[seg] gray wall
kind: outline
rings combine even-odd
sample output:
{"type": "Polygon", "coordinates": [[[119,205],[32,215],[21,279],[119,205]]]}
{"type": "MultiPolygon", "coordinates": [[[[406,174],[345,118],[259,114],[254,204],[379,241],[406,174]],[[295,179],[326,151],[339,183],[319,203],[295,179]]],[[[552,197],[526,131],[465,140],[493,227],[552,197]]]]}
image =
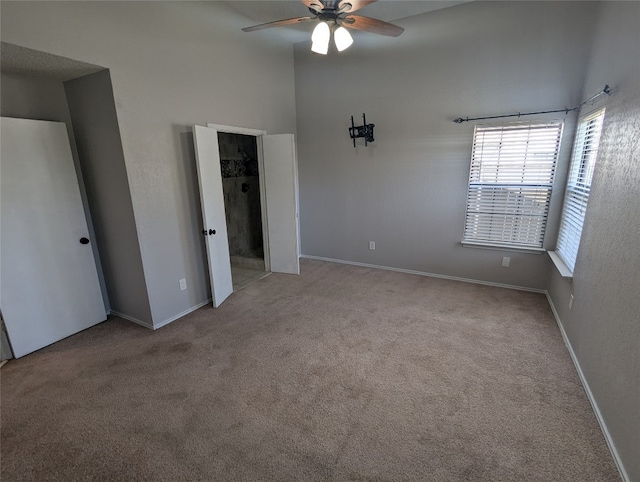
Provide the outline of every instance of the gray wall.
{"type": "MultiPolygon", "coordinates": [[[[7,117],[64,122],[67,126],[67,131],[76,170],[80,180],[82,175],[79,165],[78,154],[68,106],[62,81],[41,77],[35,77],[4,71],[0,75],[0,115],[7,117]]],[[[83,201],[85,200],[84,185],[80,182],[80,188],[83,192],[83,201]]]]}
{"type": "Polygon", "coordinates": [[[573,282],[563,279],[553,267],[550,277],[549,292],[582,371],[613,440],[630,480],[640,480],[640,247],[640,81],[640,4],[636,2],[604,2],[594,37],[593,48],[585,82],[584,93],[596,91],[606,83],[619,90],[611,97],[594,106],[588,106],[587,111],[602,105],[606,107],[605,122],[582,238],[575,269],[573,282]],[[570,293],[575,297],[572,311],[568,309],[570,293]]]}
{"type": "Polygon", "coordinates": [[[111,310],[153,326],[131,198],[124,160],[109,71],[103,71],[68,81],[64,84],[90,208],[96,234],[95,238],[99,249],[109,297],[111,310]]]}
{"type": "Polygon", "coordinates": [[[39,78],[3,71],[1,75],[0,92],[1,92],[0,105],[2,116],[11,117],[65,122],[70,132],[71,122],[63,85],[61,81],[44,78],[39,78]]]}
{"type": "MultiPolygon", "coordinates": [[[[78,178],[78,182],[88,228],[91,240],[96,238],[93,220],[90,213],[88,198],[75,140],[74,132],[63,84],[61,81],[42,77],[35,77],[9,72],[2,72],[0,80],[0,115],[10,117],[61,122],[66,123],[75,168],[78,178]]],[[[96,243],[92,243],[92,248],[95,260],[106,312],[110,312],[110,305],[99,251],[96,243]]]]}
{"type": "Polygon", "coordinates": [[[0,3],[2,41],[109,68],[145,276],[154,327],[175,318],[210,298],[206,257],[201,233],[202,225],[199,196],[190,126],[209,122],[266,130],[270,133],[295,133],[296,127],[292,47],[271,31],[257,36],[243,33],[248,20],[221,2],[4,2],[0,3]],[[188,289],[181,292],[178,281],[186,278],[188,289]]]}
{"type": "MultiPolygon", "coordinates": [[[[590,32],[595,16],[595,3],[553,2],[473,2],[396,22],[407,29],[399,39],[368,35],[366,44],[355,34],[353,47],[339,55],[311,56],[308,44],[298,44],[295,51],[302,253],[312,255],[545,290],[550,265],[548,256],[461,247],[474,123],[454,124],[452,120],[460,116],[480,116],[563,108],[579,103],[582,90],[582,75],[588,59],[590,32]],[[375,142],[366,147],[360,139],[355,150],[348,136],[351,114],[359,125],[365,112],[369,123],[375,124],[375,142]],[[511,256],[511,268],[501,268],[502,256],[511,256]],[[368,241],[376,241],[376,251],[368,251],[368,241]]],[[[563,147],[547,240],[555,241],[555,214],[559,210],[575,118],[568,115],[563,147]]],[[[564,114],[544,118],[565,118],[564,114]]]]}

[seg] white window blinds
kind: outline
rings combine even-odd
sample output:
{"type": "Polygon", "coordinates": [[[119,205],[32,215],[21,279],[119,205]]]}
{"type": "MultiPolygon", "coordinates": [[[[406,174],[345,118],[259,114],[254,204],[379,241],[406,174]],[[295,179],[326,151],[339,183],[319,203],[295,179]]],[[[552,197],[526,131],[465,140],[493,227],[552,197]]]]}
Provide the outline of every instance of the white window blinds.
{"type": "Polygon", "coordinates": [[[556,251],[568,268],[573,272],[576,260],[595,166],[604,117],[604,108],[580,120],[576,134],[568,178],[556,251]]]}
{"type": "Polygon", "coordinates": [[[470,244],[516,248],[542,249],[548,211],[563,125],[562,121],[539,124],[519,124],[504,126],[476,126],[471,161],[466,219],[463,244],[470,244]]]}

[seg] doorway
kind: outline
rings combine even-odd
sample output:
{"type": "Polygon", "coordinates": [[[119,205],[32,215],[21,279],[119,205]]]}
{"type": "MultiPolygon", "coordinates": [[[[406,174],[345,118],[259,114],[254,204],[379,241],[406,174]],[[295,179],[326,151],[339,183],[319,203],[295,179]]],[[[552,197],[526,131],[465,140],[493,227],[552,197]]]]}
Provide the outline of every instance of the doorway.
{"type": "Polygon", "coordinates": [[[297,168],[294,134],[271,134],[253,129],[212,124],[206,126],[193,125],[193,134],[203,221],[202,234],[205,242],[211,287],[212,303],[216,309],[234,292],[232,280],[230,257],[222,178],[218,132],[249,135],[255,139],[258,162],[260,205],[262,224],[265,272],[300,274],[299,255],[298,197],[297,168]]]}
{"type": "Polygon", "coordinates": [[[269,274],[266,268],[264,242],[257,141],[256,136],[234,133],[218,132],[218,139],[223,192],[233,287],[235,292],[253,282],[263,278],[269,274]]]}

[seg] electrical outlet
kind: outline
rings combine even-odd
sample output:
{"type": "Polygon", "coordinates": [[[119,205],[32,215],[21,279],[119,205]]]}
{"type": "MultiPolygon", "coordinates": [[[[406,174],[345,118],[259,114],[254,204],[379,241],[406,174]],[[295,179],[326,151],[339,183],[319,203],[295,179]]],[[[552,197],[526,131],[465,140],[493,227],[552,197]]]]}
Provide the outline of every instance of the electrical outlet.
{"type": "Polygon", "coordinates": [[[510,267],[510,257],[503,257],[502,260],[502,267],[510,267]]]}
{"type": "Polygon", "coordinates": [[[574,295],[571,294],[570,296],[569,305],[569,310],[572,310],[573,305],[574,301],[574,295]]]}
{"type": "Polygon", "coordinates": [[[185,290],[187,289],[186,280],[187,279],[183,279],[185,278],[179,280],[179,285],[181,290],[185,290]]]}
{"type": "Polygon", "coordinates": [[[369,250],[374,250],[376,249],[376,245],[375,241],[369,241],[369,250]]]}

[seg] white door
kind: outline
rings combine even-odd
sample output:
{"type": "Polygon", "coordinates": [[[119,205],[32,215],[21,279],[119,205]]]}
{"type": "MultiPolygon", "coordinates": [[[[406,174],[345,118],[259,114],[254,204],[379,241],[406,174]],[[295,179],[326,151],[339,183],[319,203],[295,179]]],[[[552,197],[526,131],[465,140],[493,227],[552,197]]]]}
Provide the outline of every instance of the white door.
{"type": "Polygon", "coordinates": [[[1,131],[1,253],[1,275],[0,306],[15,357],[20,357],[106,320],[106,315],[84,213],[65,124],[54,122],[7,118],[0,119],[1,131]]]}
{"type": "Polygon", "coordinates": [[[195,125],[193,131],[203,218],[203,234],[205,238],[208,257],[213,306],[217,307],[233,292],[233,288],[227,232],[218,140],[218,133],[216,129],[195,125]]]}
{"type": "Polygon", "coordinates": [[[299,274],[299,242],[297,183],[297,168],[294,138],[292,134],[262,135],[262,143],[264,167],[266,208],[267,214],[268,241],[271,271],[284,273],[299,274]]]}

